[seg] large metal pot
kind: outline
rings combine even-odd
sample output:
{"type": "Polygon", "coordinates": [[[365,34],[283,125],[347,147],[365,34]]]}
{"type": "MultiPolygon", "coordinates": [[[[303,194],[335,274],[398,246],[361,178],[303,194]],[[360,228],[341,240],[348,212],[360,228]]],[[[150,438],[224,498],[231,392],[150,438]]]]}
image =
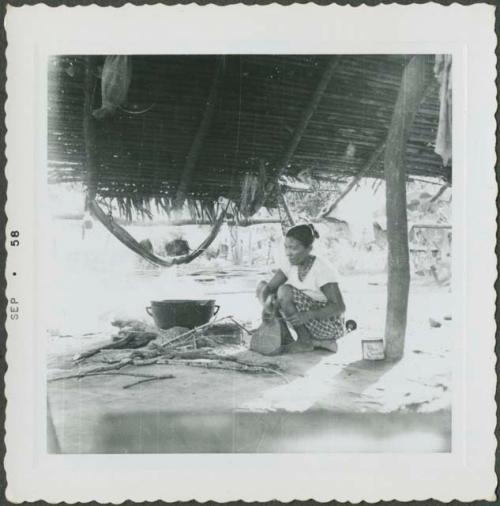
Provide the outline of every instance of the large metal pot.
{"type": "Polygon", "coordinates": [[[161,301],[151,301],[151,306],[146,308],[147,313],[154,318],[156,326],[162,329],[168,329],[175,326],[185,327],[190,329],[207,323],[211,318],[217,314],[219,307],[215,304],[215,300],[165,300],[161,301]]]}

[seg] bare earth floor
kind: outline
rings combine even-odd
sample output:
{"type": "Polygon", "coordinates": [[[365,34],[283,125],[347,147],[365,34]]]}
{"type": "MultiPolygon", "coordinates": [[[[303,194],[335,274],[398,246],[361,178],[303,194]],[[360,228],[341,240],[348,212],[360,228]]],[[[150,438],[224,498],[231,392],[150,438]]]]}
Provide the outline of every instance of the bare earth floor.
{"type": "MultiPolygon", "coordinates": [[[[385,312],[385,281],[383,275],[346,278],[343,289],[349,317],[357,320],[359,329],[340,340],[338,354],[316,351],[302,354],[262,357],[245,349],[245,345],[224,349],[223,353],[237,353],[249,361],[259,363],[272,361],[280,365],[284,377],[273,374],[252,374],[175,365],[140,366],[140,373],[173,374],[174,378],[150,382],[127,389],[122,388],[136,379],[125,376],[98,376],[48,382],[49,432],[49,451],[68,453],[255,452],[447,452],[451,447],[451,421],[450,402],[453,323],[450,319],[451,295],[447,288],[414,283],[411,293],[405,356],[399,363],[362,360],[361,339],[382,337],[385,312]],[[429,316],[440,322],[440,328],[431,328],[429,316]]],[[[221,306],[221,315],[232,314],[249,326],[258,324],[260,308],[252,293],[257,277],[251,276],[244,280],[209,283],[206,289],[221,306]]],[[[49,337],[48,369],[49,379],[72,373],[71,356],[103,341],[104,333],[95,336],[49,337]]],[[[128,366],[123,371],[138,371],[138,367],[128,366]]]]}

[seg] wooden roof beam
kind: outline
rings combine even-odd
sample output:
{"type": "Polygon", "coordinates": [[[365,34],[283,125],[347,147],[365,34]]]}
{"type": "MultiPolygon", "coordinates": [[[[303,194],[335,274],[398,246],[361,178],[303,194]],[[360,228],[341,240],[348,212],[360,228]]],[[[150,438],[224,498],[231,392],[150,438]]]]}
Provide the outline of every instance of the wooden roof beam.
{"type": "Polygon", "coordinates": [[[325,91],[333,76],[335,70],[338,66],[340,62],[340,57],[334,55],[330,60],[325,70],[322,75],[318,84],[309,102],[303,111],[300,119],[295,129],[292,137],[279,163],[279,177],[283,174],[291,161],[312,116],[316,110],[325,91]]]}
{"type": "Polygon", "coordinates": [[[364,165],[358,173],[351,181],[344,190],[339,196],[329,203],[320,211],[316,217],[319,220],[324,218],[334,210],[337,206],[350,191],[358,184],[361,179],[378,161],[383,153],[385,146],[385,141],[381,143],[381,144],[370,157],[366,164],[364,165]]]}
{"type": "MultiPolygon", "coordinates": [[[[319,82],[309,102],[303,111],[298,124],[295,129],[292,137],[278,165],[279,170],[277,180],[285,171],[292,159],[311,118],[316,110],[325,91],[333,76],[335,70],[338,66],[340,62],[340,57],[331,57],[327,66],[321,77],[319,82]]],[[[280,191],[278,197],[279,205],[283,208],[288,224],[293,226],[295,223],[285,199],[284,195],[280,191]]],[[[271,187],[271,191],[277,187],[275,182],[271,187]]]]}
{"type": "Polygon", "coordinates": [[[174,202],[174,207],[180,209],[183,205],[185,201],[195,167],[205,138],[209,130],[214,114],[216,101],[225,63],[225,56],[219,56],[217,60],[215,72],[212,81],[203,117],[196,133],[194,137],[188,154],[184,166],[181,179],[174,202]]]}

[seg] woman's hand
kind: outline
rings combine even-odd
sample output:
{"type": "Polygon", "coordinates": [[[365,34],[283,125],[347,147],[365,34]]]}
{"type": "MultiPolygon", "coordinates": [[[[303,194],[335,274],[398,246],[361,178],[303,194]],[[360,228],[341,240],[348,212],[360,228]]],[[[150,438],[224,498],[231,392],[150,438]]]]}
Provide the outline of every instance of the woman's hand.
{"type": "Polygon", "coordinates": [[[305,311],[303,312],[298,312],[295,314],[286,318],[287,323],[288,322],[293,326],[299,326],[304,325],[310,321],[311,321],[312,317],[312,316],[309,312],[305,311]]]}
{"type": "Polygon", "coordinates": [[[264,313],[271,315],[276,315],[277,311],[277,298],[275,294],[270,294],[266,299],[263,304],[264,309],[264,313]]]}
{"type": "Polygon", "coordinates": [[[286,282],[287,278],[282,272],[281,270],[278,270],[268,284],[264,281],[262,281],[257,285],[256,296],[263,306],[264,305],[269,296],[273,294],[276,294],[279,287],[286,282]]]}

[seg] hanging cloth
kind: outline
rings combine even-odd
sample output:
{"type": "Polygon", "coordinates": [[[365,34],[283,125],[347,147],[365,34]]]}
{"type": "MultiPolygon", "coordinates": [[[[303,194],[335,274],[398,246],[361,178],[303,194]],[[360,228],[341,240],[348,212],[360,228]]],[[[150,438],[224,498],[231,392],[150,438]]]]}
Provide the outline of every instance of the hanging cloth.
{"type": "Polygon", "coordinates": [[[92,112],[93,116],[97,119],[103,119],[113,114],[118,107],[124,104],[126,100],[131,79],[131,62],[129,56],[114,55],[110,55],[105,58],[104,66],[102,70],[101,81],[102,107],[92,112]]]}
{"type": "Polygon", "coordinates": [[[443,161],[443,166],[448,166],[452,157],[452,55],[436,55],[435,59],[434,72],[436,78],[440,84],[440,106],[438,130],[436,138],[435,149],[436,154],[440,155],[443,161]]]}

